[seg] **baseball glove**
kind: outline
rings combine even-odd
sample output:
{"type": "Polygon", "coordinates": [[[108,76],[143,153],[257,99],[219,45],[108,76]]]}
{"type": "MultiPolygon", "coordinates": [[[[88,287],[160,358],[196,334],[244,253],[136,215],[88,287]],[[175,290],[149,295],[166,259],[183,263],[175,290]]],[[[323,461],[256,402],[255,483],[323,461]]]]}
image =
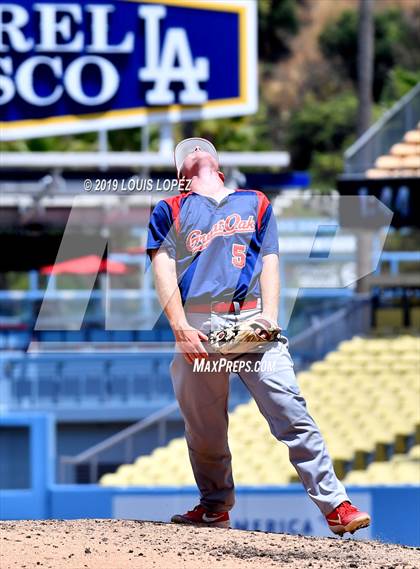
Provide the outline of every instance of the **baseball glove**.
{"type": "Polygon", "coordinates": [[[243,322],[233,324],[229,326],[213,331],[208,335],[209,339],[209,344],[213,351],[223,354],[235,354],[257,352],[262,350],[268,347],[268,343],[278,341],[284,343],[288,340],[281,335],[281,330],[276,322],[272,321],[260,316],[256,316],[243,322]]]}

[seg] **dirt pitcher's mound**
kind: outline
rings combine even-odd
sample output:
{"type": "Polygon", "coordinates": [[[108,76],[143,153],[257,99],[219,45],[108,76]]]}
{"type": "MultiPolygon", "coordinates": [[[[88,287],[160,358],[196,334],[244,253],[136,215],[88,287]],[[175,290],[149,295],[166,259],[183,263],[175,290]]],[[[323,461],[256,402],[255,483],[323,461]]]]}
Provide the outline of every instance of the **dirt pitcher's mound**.
{"type": "Polygon", "coordinates": [[[117,520],[87,520],[53,521],[20,521],[0,522],[0,569],[68,569],[202,569],[208,567],[219,569],[262,569],[271,567],[292,569],[315,568],[339,568],[418,569],[420,565],[420,555],[418,549],[375,542],[366,542],[333,538],[315,538],[235,530],[196,528],[160,523],[117,520]]]}

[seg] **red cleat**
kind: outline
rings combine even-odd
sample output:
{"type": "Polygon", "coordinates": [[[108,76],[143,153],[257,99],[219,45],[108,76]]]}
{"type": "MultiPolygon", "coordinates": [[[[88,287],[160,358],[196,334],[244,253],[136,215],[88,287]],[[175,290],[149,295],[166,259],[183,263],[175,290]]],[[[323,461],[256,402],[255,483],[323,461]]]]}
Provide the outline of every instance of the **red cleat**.
{"type": "Polygon", "coordinates": [[[341,536],[346,532],[350,532],[352,534],[357,530],[362,528],[369,527],[371,519],[368,513],[362,512],[356,507],[352,505],[348,500],[342,503],[329,514],[325,517],[332,532],[341,536]]]}
{"type": "Polygon", "coordinates": [[[202,506],[198,505],[191,511],[189,511],[185,514],[174,515],[171,519],[173,523],[194,525],[204,527],[230,528],[229,512],[211,512],[207,510],[202,506]]]}

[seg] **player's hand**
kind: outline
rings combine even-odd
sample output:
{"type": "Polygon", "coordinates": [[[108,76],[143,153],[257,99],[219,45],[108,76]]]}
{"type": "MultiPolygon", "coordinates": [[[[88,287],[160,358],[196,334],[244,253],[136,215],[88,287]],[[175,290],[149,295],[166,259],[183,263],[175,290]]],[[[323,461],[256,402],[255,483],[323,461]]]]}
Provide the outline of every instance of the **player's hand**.
{"type": "Polygon", "coordinates": [[[187,323],[182,326],[178,326],[173,330],[174,332],[176,343],[188,363],[193,364],[194,360],[203,358],[208,359],[208,354],[201,341],[207,341],[208,337],[202,332],[194,328],[187,323]]]}
{"type": "Polygon", "coordinates": [[[270,312],[266,311],[268,312],[262,312],[260,316],[268,320],[274,324],[277,324],[278,322],[278,316],[276,312],[270,312]]]}

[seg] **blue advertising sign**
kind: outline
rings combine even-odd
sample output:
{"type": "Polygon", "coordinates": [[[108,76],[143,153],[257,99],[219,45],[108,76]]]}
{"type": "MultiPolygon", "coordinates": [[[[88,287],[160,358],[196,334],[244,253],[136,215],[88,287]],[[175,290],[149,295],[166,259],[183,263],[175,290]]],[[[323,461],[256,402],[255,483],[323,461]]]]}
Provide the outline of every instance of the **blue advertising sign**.
{"type": "Polygon", "coordinates": [[[0,5],[0,138],[4,140],[137,126],[155,122],[171,122],[242,115],[255,112],[257,107],[256,3],[252,0],[158,0],[60,1],[53,2],[19,0],[0,5]]]}

